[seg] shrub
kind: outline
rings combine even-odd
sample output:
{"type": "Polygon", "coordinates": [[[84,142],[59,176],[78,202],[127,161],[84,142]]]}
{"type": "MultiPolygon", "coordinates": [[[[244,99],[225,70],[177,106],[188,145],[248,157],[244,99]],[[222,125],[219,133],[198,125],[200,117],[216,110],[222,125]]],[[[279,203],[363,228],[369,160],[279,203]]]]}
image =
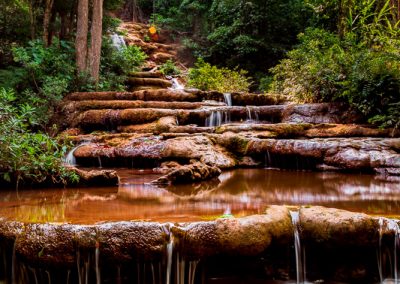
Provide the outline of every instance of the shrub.
{"type": "Polygon", "coordinates": [[[226,68],[220,68],[213,66],[201,59],[199,59],[196,63],[194,68],[189,69],[189,79],[188,84],[193,87],[203,90],[213,90],[221,92],[248,92],[251,84],[250,80],[247,76],[247,72],[243,70],[230,70],[226,68]]]}
{"type": "Polygon", "coordinates": [[[344,101],[364,114],[369,121],[385,127],[399,127],[400,123],[399,113],[400,109],[400,31],[397,27],[398,23],[393,23],[393,13],[390,0],[385,1],[379,5],[373,0],[369,0],[354,4],[350,9],[347,20],[343,22],[337,34],[321,29],[307,29],[305,33],[300,36],[300,44],[293,50],[289,52],[287,58],[271,70],[274,75],[273,89],[286,95],[297,101],[306,102],[333,101],[337,100],[344,101]]]}
{"type": "Polygon", "coordinates": [[[15,92],[2,88],[0,91],[0,131],[2,134],[0,137],[0,179],[10,182],[16,182],[17,186],[20,182],[35,183],[47,182],[58,183],[76,182],[79,178],[77,175],[67,170],[63,165],[61,159],[65,154],[67,149],[65,145],[60,146],[56,140],[43,133],[33,133],[29,130],[31,126],[37,123],[34,118],[37,117],[35,108],[28,104],[15,104],[16,99],[15,92]]]}
{"type": "MultiPolygon", "coordinates": [[[[361,41],[353,34],[349,33],[342,39],[327,31],[316,29],[309,29],[300,38],[301,42],[297,48],[288,53],[288,58],[281,61],[282,62],[271,70],[274,75],[273,89],[300,102],[343,101],[357,109],[373,122],[385,127],[399,125],[399,119],[395,119],[395,115],[398,111],[398,104],[400,100],[400,54],[390,45],[371,47],[361,41]]],[[[387,39],[382,42],[389,42],[387,39]]]]}
{"type": "Polygon", "coordinates": [[[178,75],[182,72],[181,71],[170,58],[168,61],[167,61],[159,67],[159,71],[164,75],[178,75]]]}

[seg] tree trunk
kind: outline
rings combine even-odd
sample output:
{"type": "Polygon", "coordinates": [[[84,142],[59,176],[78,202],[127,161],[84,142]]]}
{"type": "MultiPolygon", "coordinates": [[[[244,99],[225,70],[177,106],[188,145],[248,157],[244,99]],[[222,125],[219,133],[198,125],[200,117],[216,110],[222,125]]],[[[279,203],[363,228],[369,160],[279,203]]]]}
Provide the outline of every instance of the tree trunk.
{"type": "Polygon", "coordinates": [[[76,63],[77,69],[79,73],[85,72],[87,69],[87,48],[88,26],[88,13],[89,9],[88,0],[79,0],[78,4],[77,15],[77,26],[75,46],[76,50],[76,63]]]}
{"type": "Polygon", "coordinates": [[[143,14],[138,4],[137,5],[137,0],[132,0],[132,21],[135,22],[143,22],[143,14]]]}
{"type": "Polygon", "coordinates": [[[52,9],[54,1],[55,0],[46,0],[45,3],[45,7],[43,25],[43,41],[46,47],[47,46],[49,45],[49,34],[50,22],[52,14],[52,9]]]}
{"type": "Polygon", "coordinates": [[[102,33],[103,4],[103,0],[93,0],[92,24],[91,29],[91,44],[89,50],[88,56],[89,70],[92,77],[95,81],[97,83],[99,79],[100,59],[101,55],[102,33]]]}
{"type": "Polygon", "coordinates": [[[35,14],[34,7],[34,0],[30,0],[28,6],[29,4],[29,9],[30,23],[30,27],[31,39],[34,40],[36,36],[35,24],[36,24],[35,14]]]}
{"type": "Polygon", "coordinates": [[[68,24],[67,37],[70,37],[74,30],[75,26],[75,18],[77,11],[77,3],[75,3],[69,14],[68,24]]]}
{"type": "Polygon", "coordinates": [[[59,13],[61,28],[60,26],[59,38],[60,40],[64,40],[67,38],[68,30],[68,26],[69,26],[67,13],[64,11],[60,11],[59,13]]]}

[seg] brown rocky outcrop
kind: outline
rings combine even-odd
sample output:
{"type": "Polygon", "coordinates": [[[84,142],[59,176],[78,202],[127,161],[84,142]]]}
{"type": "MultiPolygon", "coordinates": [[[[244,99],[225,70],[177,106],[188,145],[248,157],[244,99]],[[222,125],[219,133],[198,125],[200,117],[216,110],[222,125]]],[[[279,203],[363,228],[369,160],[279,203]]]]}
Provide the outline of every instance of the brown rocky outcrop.
{"type": "Polygon", "coordinates": [[[79,177],[79,183],[76,185],[85,186],[94,186],[98,185],[107,186],[114,186],[118,184],[119,180],[119,178],[116,172],[117,171],[109,170],[82,170],[75,167],[68,167],[69,170],[75,172],[79,177]]]}
{"type": "Polygon", "coordinates": [[[174,236],[176,244],[183,253],[192,258],[201,258],[213,255],[221,254],[251,256],[262,254],[272,243],[276,244],[281,243],[286,244],[291,243],[292,239],[293,233],[289,211],[284,207],[276,206],[272,206],[266,210],[266,215],[255,215],[238,219],[234,218],[226,218],[218,219],[214,221],[193,223],[183,227],[171,227],[174,236]]]}
{"type": "Polygon", "coordinates": [[[178,166],[165,175],[152,182],[155,184],[159,184],[164,185],[182,183],[190,183],[202,181],[212,179],[217,177],[221,174],[221,170],[214,166],[210,166],[199,162],[195,162],[195,163],[187,165],[182,166],[178,166]]]}
{"type": "Polygon", "coordinates": [[[127,83],[131,86],[133,87],[142,86],[148,86],[156,88],[167,88],[172,86],[172,84],[170,81],[162,79],[156,78],[138,78],[130,77],[127,79],[127,83]]]}
{"type": "Polygon", "coordinates": [[[360,246],[365,247],[372,246],[376,247],[378,245],[379,237],[379,224],[378,219],[359,213],[353,213],[343,210],[330,208],[326,208],[318,206],[314,206],[309,208],[304,207],[300,209],[299,215],[301,235],[302,241],[306,242],[322,243],[326,246],[330,246],[334,247],[339,246],[360,246]]]}

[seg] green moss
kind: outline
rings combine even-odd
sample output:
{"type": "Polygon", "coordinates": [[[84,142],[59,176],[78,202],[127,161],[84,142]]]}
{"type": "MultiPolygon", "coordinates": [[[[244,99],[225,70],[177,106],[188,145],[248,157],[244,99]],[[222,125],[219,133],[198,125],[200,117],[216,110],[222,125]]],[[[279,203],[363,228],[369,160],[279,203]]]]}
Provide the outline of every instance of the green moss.
{"type": "Polygon", "coordinates": [[[231,151],[236,154],[245,155],[247,151],[249,140],[239,136],[235,136],[231,138],[229,142],[229,145],[227,145],[227,148],[231,151]]]}

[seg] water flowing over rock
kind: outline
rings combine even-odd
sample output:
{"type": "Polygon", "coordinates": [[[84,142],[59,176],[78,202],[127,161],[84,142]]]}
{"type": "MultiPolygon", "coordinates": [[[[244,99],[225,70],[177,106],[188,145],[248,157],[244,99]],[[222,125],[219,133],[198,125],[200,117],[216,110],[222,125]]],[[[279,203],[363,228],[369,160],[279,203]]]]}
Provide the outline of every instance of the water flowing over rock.
{"type": "MultiPolygon", "coordinates": [[[[223,260],[230,264],[230,260],[240,261],[238,257],[243,258],[253,265],[251,269],[258,269],[257,262],[264,258],[262,272],[266,280],[273,275],[283,277],[282,270],[296,278],[295,266],[288,270],[288,262],[284,261],[289,247],[293,244],[295,225],[298,230],[300,241],[305,244],[306,280],[325,279],[348,282],[359,281],[371,283],[380,276],[376,267],[377,263],[375,251],[378,247],[394,243],[398,237],[392,227],[398,227],[398,222],[393,226],[382,227],[382,219],[362,214],[316,206],[300,208],[298,223],[292,224],[289,209],[283,206],[271,206],[262,214],[240,218],[224,217],[211,221],[189,223],[165,224],[150,222],[114,222],[92,225],[48,224],[27,224],[0,219],[0,243],[2,248],[8,243],[15,248],[3,251],[7,260],[14,259],[15,271],[14,279],[25,279],[29,278],[22,268],[28,266],[40,274],[46,270],[53,279],[67,275],[77,280],[82,271],[87,271],[90,283],[94,283],[100,276],[108,281],[120,277],[110,273],[114,269],[138,265],[142,267],[124,275],[128,278],[138,279],[140,271],[147,273],[143,266],[157,268],[157,274],[166,275],[160,279],[179,279],[197,278],[198,273],[188,271],[189,265],[197,264],[197,270],[209,269],[214,262],[223,260]],[[345,258],[353,262],[346,270],[342,264],[348,262],[345,258]],[[174,267],[180,267],[179,273],[175,272],[174,267]],[[84,262],[93,263],[85,268],[84,262]],[[331,253],[331,257],[326,259],[326,253],[331,253]],[[341,256],[340,262],[335,258],[341,256]],[[186,269],[181,266],[187,264],[186,269]]],[[[150,268],[147,283],[152,283],[155,277],[150,268]]],[[[291,259],[295,259],[294,246],[290,251],[291,259]]],[[[397,221],[383,221],[388,223],[397,221]]]]}

